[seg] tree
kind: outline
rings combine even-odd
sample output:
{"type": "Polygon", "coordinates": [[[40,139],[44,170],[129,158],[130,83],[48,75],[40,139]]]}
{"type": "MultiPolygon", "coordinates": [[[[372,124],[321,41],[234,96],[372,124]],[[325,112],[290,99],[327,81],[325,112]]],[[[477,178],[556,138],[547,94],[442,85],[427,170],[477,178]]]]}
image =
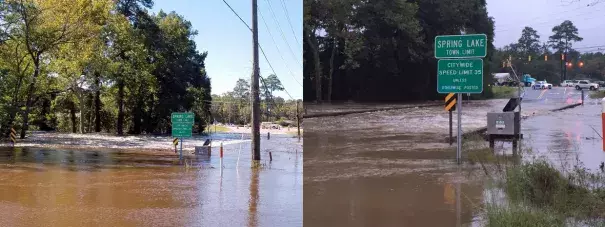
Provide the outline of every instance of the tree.
{"type": "Polygon", "coordinates": [[[248,81],[240,78],[236,83],[236,84],[233,90],[234,96],[241,101],[245,101],[249,99],[250,95],[250,85],[248,81]]]}
{"type": "Polygon", "coordinates": [[[578,36],[578,29],[574,26],[572,22],[568,20],[566,20],[559,25],[552,28],[552,32],[555,33],[549,37],[549,42],[552,48],[558,53],[563,53],[568,51],[572,46],[573,42],[583,41],[582,37],[578,36]]]}
{"type": "Polygon", "coordinates": [[[541,51],[540,41],[539,43],[540,36],[537,33],[537,31],[530,27],[525,27],[522,32],[522,34],[518,41],[518,50],[525,56],[534,55],[532,56],[538,55],[541,51]]]}
{"type": "Polygon", "coordinates": [[[36,85],[37,80],[40,75],[42,62],[49,52],[54,50],[60,46],[72,42],[77,42],[88,39],[95,36],[106,17],[109,10],[110,4],[109,0],[92,1],[82,0],[71,1],[49,0],[7,0],[8,10],[16,19],[15,25],[20,32],[10,34],[15,38],[23,41],[28,54],[32,61],[34,70],[28,88],[25,109],[23,113],[23,126],[20,134],[20,138],[24,138],[29,125],[29,113],[31,108],[33,95],[36,85]],[[61,17],[61,21],[56,19],[61,17]]]}

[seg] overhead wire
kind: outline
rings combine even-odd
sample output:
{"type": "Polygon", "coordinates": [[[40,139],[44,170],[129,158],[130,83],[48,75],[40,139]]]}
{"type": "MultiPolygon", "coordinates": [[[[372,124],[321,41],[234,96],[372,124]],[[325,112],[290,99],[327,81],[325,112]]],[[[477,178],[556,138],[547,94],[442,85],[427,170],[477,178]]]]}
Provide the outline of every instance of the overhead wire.
{"type": "Polygon", "coordinates": [[[266,27],[269,34],[269,35],[273,41],[279,54],[290,73],[290,74],[297,83],[301,86],[303,85],[296,79],[296,78],[289,67],[280,50],[277,44],[277,43],[272,35],[268,25],[265,20],[263,15],[260,12],[261,18],[266,27]]]}
{"type": "MultiPolygon", "coordinates": [[[[244,21],[234,9],[230,6],[226,0],[222,0],[231,10],[240,20],[252,33],[252,28],[244,21]]],[[[277,74],[274,69],[259,42],[258,44],[260,50],[272,71],[277,78],[277,74]]],[[[286,94],[291,98],[289,99],[294,99],[287,90],[284,85],[284,90],[286,94]]],[[[259,76],[264,82],[264,79],[260,75],[259,76]]]]}
{"type": "MultiPolygon", "coordinates": [[[[282,37],[286,43],[295,61],[297,61],[299,60],[294,53],[283,31],[275,13],[269,0],[265,0],[268,4],[271,13],[273,17],[273,18],[277,24],[277,25],[282,36],[282,37]]],[[[299,61],[302,62],[302,61],[303,60],[299,61]]]]}
{"type": "Polygon", "coordinates": [[[294,37],[298,45],[302,45],[298,39],[293,27],[291,20],[289,16],[289,11],[288,13],[287,7],[284,0],[281,0],[282,6],[285,12],[285,14],[287,18],[289,24],[294,37]]]}

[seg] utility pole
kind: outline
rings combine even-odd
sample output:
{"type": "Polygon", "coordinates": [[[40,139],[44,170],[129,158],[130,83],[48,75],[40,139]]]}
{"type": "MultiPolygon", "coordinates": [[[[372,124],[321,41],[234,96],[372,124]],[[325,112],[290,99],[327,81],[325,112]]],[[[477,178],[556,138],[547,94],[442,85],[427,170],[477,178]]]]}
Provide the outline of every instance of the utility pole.
{"type": "Polygon", "coordinates": [[[253,72],[251,82],[251,94],[250,100],[252,109],[251,114],[252,128],[251,126],[252,136],[252,144],[251,149],[253,154],[252,155],[253,160],[261,160],[260,153],[260,111],[259,88],[259,58],[258,35],[257,4],[257,0],[252,0],[252,22],[253,44],[253,72]]]}

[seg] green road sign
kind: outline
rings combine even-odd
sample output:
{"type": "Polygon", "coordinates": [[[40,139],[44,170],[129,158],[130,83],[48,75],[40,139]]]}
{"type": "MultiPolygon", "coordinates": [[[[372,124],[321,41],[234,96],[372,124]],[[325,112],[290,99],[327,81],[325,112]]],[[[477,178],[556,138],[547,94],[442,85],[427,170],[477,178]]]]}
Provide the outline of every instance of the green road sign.
{"type": "Polygon", "coordinates": [[[178,137],[182,138],[187,137],[192,137],[192,126],[194,125],[187,123],[173,123],[172,126],[172,136],[174,137],[178,137]]]}
{"type": "Polygon", "coordinates": [[[191,125],[195,124],[194,123],[194,113],[186,112],[184,113],[172,113],[171,118],[171,122],[174,123],[187,123],[191,125]]]}
{"type": "Polygon", "coordinates": [[[481,58],[486,56],[487,50],[487,38],[485,34],[471,34],[467,35],[459,35],[437,36],[435,38],[435,44],[434,48],[435,58],[481,58]]]}
{"type": "Polygon", "coordinates": [[[437,89],[438,93],[481,93],[483,90],[483,59],[442,59],[438,61],[437,82],[437,89]]]}

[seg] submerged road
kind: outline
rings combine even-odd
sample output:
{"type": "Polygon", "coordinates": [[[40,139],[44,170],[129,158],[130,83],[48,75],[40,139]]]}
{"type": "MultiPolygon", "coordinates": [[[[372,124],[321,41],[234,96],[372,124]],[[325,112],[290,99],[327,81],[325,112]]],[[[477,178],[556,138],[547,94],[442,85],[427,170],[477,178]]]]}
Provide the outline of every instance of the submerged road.
{"type": "MultiPolygon", "coordinates": [[[[441,105],[437,107],[416,108],[305,119],[304,198],[304,223],[313,226],[451,226],[476,222],[481,216],[480,204],[484,201],[485,189],[482,179],[472,178],[456,165],[454,147],[444,142],[443,138],[448,134],[449,117],[441,105]],[[460,188],[461,194],[455,194],[455,188],[460,188]]],[[[554,113],[549,110],[580,102],[582,93],[571,88],[561,88],[557,87],[550,90],[532,90],[526,87],[522,105],[523,115],[535,119],[554,114],[566,115],[564,111],[554,113]]],[[[486,126],[486,112],[501,111],[508,100],[493,100],[471,101],[463,100],[462,121],[464,131],[469,131],[486,126]]],[[[533,127],[528,120],[523,120],[523,127],[533,127]]],[[[545,135],[541,141],[548,142],[545,135]]]]}

